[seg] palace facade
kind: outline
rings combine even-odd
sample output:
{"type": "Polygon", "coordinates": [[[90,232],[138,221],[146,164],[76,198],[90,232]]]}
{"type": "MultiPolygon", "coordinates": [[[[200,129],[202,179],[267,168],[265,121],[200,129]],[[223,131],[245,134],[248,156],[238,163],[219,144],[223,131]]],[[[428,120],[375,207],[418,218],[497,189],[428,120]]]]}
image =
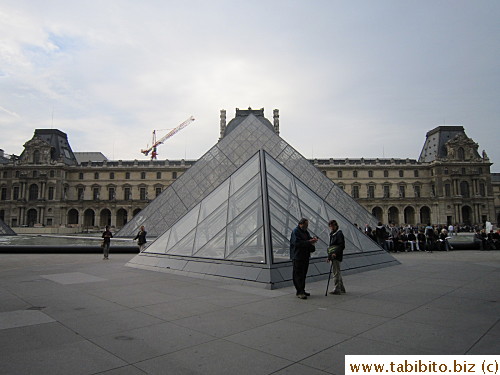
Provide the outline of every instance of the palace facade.
{"type": "MultiPolygon", "coordinates": [[[[65,132],[53,129],[36,129],[33,138],[24,144],[22,155],[7,157],[0,149],[0,218],[15,230],[26,232],[30,228],[43,228],[56,232],[61,228],[73,228],[77,231],[96,230],[106,225],[119,229],[191,166],[196,160],[108,160],[103,154],[94,152],[73,152],[65,132]]],[[[424,146],[418,159],[377,158],[373,159],[315,159],[309,161],[382,222],[401,224],[481,224],[487,221],[500,223],[500,174],[490,174],[491,164],[485,151],[479,154],[478,145],[466,135],[463,126],[439,126],[427,133],[424,146]]],[[[230,122],[237,125],[238,117],[251,113],[263,116],[263,110],[237,110],[235,119],[230,122]]],[[[279,136],[279,112],[274,109],[273,129],[279,136]]],[[[224,134],[226,127],[226,112],[221,110],[220,132],[224,134]]]]}

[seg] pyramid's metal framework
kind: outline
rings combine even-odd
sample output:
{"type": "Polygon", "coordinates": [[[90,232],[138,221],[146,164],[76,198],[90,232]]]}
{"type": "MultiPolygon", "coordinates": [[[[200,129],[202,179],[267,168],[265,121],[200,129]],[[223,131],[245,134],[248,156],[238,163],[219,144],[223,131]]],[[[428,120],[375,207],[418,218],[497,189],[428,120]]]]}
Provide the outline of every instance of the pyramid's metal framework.
{"type": "Polygon", "coordinates": [[[119,232],[121,236],[133,236],[140,225],[145,225],[149,234],[159,236],[147,249],[129,262],[129,266],[179,273],[208,278],[221,277],[274,288],[291,284],[292,266],[289,257],[289,235],[301,217],[309,218],[311,232],[321,238],[312,259],[308,277],[315,279],[326,278],[330,267],[324,262],[328,240],[327,221],[335,218],[346,235],[347,243],[343,265],[343,270],[359,270],[396,264],[396,260],[351,224],[355,222],[375,225],[375,218],[370,214],[256,117],[250,114],[237,126],[119,232]]]}

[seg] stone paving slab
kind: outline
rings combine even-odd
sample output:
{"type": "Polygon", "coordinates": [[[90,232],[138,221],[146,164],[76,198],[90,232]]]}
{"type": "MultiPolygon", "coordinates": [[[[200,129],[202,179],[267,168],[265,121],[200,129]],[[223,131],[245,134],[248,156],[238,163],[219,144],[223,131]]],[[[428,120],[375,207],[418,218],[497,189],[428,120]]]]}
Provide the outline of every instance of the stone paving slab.
{"type": "Polygon", "coordinates": [[[133,254],[112,254],[111,260],[105,262],[96,254],[11,254],[0,258],[0,373],[5,374],[97,374],[120,375],[159,374],[241,374],[306,375],[343,374],[345,354],[500,354],[500,252],[454,251],[441,253],[403,253],[394,255],[402,265],[343,276],[348,294],[324,297],[326,281],[308,283],[307,288],[313,295],[307,300],[298,300],[292,287],[275,290],[265,290],[223,280],[211,280],[125,267],[133,254]]]}

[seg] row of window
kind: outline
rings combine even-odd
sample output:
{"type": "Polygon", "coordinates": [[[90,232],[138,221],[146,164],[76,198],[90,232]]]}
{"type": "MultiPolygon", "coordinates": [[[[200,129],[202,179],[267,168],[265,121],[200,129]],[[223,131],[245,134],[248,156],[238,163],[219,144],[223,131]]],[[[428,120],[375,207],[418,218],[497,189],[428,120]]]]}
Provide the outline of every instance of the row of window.
{"type": "MultiPolygon", "coordinates": [[[[356,199],[360,198],[360,185],[353,185],[351,189],[351,196],[356,199]]],[[[371,199],[375,198],[375,185],[367,185],[367,198],[371,199]]],[[[383,198],[391,198],[390,186],[388,185],[383,185],[383,198]]],[[[400,185],[398,187],[399,197],[404,198],[406,197],[406,186],[400,185]]],[[[421,198],[421,189],[420,185],[413,186],[414,193],[414,197],[421,198]]],[[[342,185],[338,185],[343,189],[346,188],[342,185]]]]}
{"type": "MultiPolygon", "coordinates": [[[[36,178],[40,176],[40,172],[35,170],[30,173],[31,177],[36,178]]],[[[49,174],[50,179],[55,177],[55,171],[50,169],[49,174]]],[[[115,172],[109,172],[109,179],[115,179],[115,172]]],[[[145,180],[147,176],[146,172],[141,172],[140,178],[145,180]]],[[[162,172],[156,172],[156,179],[162,179],[162,172]]],[[[94,179],[100,179],[100,173],[95,171],[94,175],[94,179]]],[[[83,172],[79,172],[79,180],[83,180],[85,176],[83,172]]],[[[131,175],[130,172],[125,172],[125,179],[130,179],[131,175]]],[[[4,178],[8,178],[8,171],[3,171],[2,176],[4,178]]],[[[175,170],[172,174],[172,179],[177,179],[177,173],[175,170]]],[[[15,178],[20,178],[20,171],[15,171],[15,178]]]]}
{"type": "MultiPolygon", "coordinates": [[[[31,184],[28,189],[28,200],[31,201],[39,199],[39,188],[37,184],[31,184]]],[[[132,200],[132,191],[130,187],[125,187],[123,190],[123,200],[132,200]]],[[[55,187],[49,185],[47,192],[47,200],[55,200],[55,187]]],[[[139,190],[139,200],[148,200],[147,188],[142,186],[139,190]]],[[[16,200],[20,199],[20,188],[16,185],[12,190],[12,200],[16,200]]],[[[116,200],[116,189],[113,187],[108,187],[108,200],[116,200]]],[[[4,201],[8,199],[8,192],[7,188],[0,188],[0,200],[4,201]]],[[[93,200],[100,200],[100,188],[92,188],[92,196],[93,200]]],[[[84,200],[84,187],[77,187],[77,200],[84,200]]],[[[155,187],[155,197],[162,193],[162,187],[155,187]]],[[[64,198],[66,200],[67,190],[65,187],[64,194],[64,198]]]]}
{"type": "MultiPolygon", "coordinates": [[[[132,192],[131,187],[123,187],[123,200],[129,201],[132,200],[132,192]]],[[[108,188],[107,200],[116,200],[117,198],[116,194],[116,190],[113,186],[108,188]]],[[[139,200],[145,200],[149,199],[146,187],[139,187],[139,200]]],[[[100,188],[92,188],[92,196],[93,200],[101,200],[100,192],[100,188]]],[[[84,200],[84,188],[80,186],[77,190],[77,200],[84,200]]],[[[161,194],[163,188],[159,187],[155,187],[155,197],[161,194]]]]}
{"type": "MultiPolygon", "coordinates": [[[[358,178],[359,176],[359,171],[355,170],[353,171],[352,172],[352,177],[354,178],[358,178]]],[[[341,170],[337,171],[337,178],[343,178],[343,172],[344,171],[341,170]]],[[[374,170],[368,170],[368,176],[369,178],[373,178],[374,174],[374,170]]],[[[388,169],[383,171],[383,175],[386,179],[387,178],[389,177],[389,173],[388,169]]],[[[398,171],[399,177],[404,177],[405,174],[403,169],[398,171]]],[[[414,177],[419,177],[419,170],[414,170],[414,177]]]]}
{"type": "MultiPolygon", "coordinates": [[[[40,172],[35,170],[36,171],[31,171],[31,177],[36,178],[40,175],[40,172]]],[[[54,178],[56,174],[54,170],[50,170],[49,172],[49,176],[50,178],[54,178]]],[[[2,176],[4,178],[8,178],[9,176],[9,171],[3,171],[2,176]]],[[[18,170],[14,172],[15,178],[19,178],[21,174],[22,173],[18,170]]]]}
{"type": "MultiPolygon", "coordinates": [[[[462,181],[458,187],[459,189],[459,195],[465,198],[470,198],[471,194],[468,182],[462,181]]],[[[360,185],[353,185],[351,188],[351,196],[356,199],[360,198],[360,185]]],[[[367,198],[371,199],[375,198],[375,185],[367,185],[367,198]]],[[[405,185],[398,185],[398,196],[404,199],[407,195],[407,190],[405,185]]],[[[444,185],[444,197],[452,197],[452,185],[448,183],[444,185]]],[[[383,194],[382,198],[390,198],[391,196],[390,185],[383,185],[383,194]]],[[[421,197],[421,185],[414,185],[413,187],[414,197],[419,198],[421,197]]],[[[484,197],[486,194],[486,185],[483,183],[479,183],[479,195],[484,197]]],[[[434,183],[431,186],[431,196],[436,197],[436,189],[434,183]]],[[[338,186],[345,190],[345,186],[340,184],[338,186]]]]}
{"type": "MultiPolygon", "coordinates": [[[[147,176],[146,172],[141,172],[140,177],[140,179],[145,180],[147,176]]],[[[109,172],[109,179],[115,179],[115,172],[109,172]]],[[[156,172],[156,179],[161,179],[162,177],[162,172],[156,172]]],[[[100,178],[100,173],[98,172],[94,172],[94,179],[97,179],[96,180],[100,178]]],[[[131,173],[129,172],[125,172],[125,179],[128,179],[127,180],[131,178],[131,173]]],[[[172,179],[177,179],[177,172],[175,171],[173,172],[172,173],[172,179]]],[[[79,174],[79,178],[80,180],[84,180],[84,174],[85,173],[81,172],[79,174]]]]}

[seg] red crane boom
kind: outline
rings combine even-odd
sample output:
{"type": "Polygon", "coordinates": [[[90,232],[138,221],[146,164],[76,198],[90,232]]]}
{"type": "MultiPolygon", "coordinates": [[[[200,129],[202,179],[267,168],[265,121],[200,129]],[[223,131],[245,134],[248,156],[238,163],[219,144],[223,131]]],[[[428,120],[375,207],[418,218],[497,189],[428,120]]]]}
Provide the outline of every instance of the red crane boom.
{"type": "Polygon", "coordinates": [[[192,116],[185,121],[169,132],[158,140],[156,138],[156,130],[153,130],[152,146],[148,148],[140,150],[146,157],[151,151],[151,160],[156,159],[158,154],[157,151],[157,146],[158,146],[184,128],[194,121],[196,119],[192,116]]]}

